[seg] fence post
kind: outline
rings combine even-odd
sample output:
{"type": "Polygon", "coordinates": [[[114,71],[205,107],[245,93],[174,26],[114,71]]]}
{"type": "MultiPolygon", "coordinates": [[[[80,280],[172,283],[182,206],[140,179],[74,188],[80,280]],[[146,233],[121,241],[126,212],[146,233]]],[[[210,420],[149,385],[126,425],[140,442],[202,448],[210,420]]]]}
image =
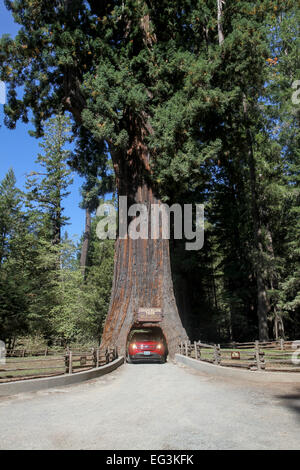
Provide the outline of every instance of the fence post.
{"type": "Polygon", "coordinates": [[[45,356],[49,355],[48,354],[48,347],[46,347],[45,350],[45,356]]]}
{"type": "Polygon", "coordinates": [[[280,342],[280,349],[283,350],[284,350],[284,341],[281,337],[280,342]]]}
{"type": "Polygon", "coordinates": [[[70,349],[69,354],[69,374],[72,374],[73,370],[72,369],[72,352],[70,349]]]}
{"type": "Polygon", "coordinates": [[[201,341],[200,340],[198,341],[199,351],[197,349],[198,354],[198,358],[201,359],[201,341]]]}
{"type": "Polygon", "coordinates": [[[189,342],[185,341],[185,354],[188,358],[188,343],[189,342]]]}
{"type": "Polygon", "coordinates": [[[68,351],[66,348],[65,353],[65,374],[68,373],[69,367],[69,360],[68,351]]]}
{"type": "Polygon", "coordinates": [[[198,358],[197,343],[196,341],[195,341],[194,342],[195,359],[197,360],[198,358]]]}
{"type": "Polygon", "coordinates": [[[93,366],[95,369],[96,365],[96,352],[94,347],[91,348],[92,360],[93,366]]]}
{"type": "Polygon", "coordinates": [[[255,352],[257,367],[258,370],[261,370],[262,369],[261,365],[260,356],[260,349],[259,342],[257,339],[255,342],[255,352]]]}
{"type": "Polygon", "coordinates": [[[220,360],[220,347],[219,343],[217,346],[215,343],[214,348],[214,363],[215,365],[219,365],[221,361],[220,360]]]}

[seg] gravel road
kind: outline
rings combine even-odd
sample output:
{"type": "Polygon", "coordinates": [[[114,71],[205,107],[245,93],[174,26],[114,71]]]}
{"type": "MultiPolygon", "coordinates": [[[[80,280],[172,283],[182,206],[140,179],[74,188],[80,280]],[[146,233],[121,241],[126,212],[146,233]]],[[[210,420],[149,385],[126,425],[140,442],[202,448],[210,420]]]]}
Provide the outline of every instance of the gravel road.
{"type": "Polygon", "coordinates": [[[264,386],[212,378],[181,365],[167,363],[163,365],[149,364],[125,365],[109,375],[83,384],[4,398],[0,398],[0,449],[94,449],[131,450],[148,449],[152,450],[237,449],[300,449],[300,392],[291,385],[264,386]]]}

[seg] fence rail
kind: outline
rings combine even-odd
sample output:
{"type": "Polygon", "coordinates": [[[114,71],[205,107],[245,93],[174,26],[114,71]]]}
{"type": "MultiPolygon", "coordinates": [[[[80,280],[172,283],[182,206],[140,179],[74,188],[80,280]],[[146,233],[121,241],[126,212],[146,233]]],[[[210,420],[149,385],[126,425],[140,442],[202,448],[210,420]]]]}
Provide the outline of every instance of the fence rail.
{"type": "MultiPolygon", "coordinates": [[[[300,349],[295,360],[295,346],[296,342],[279,340],[281,341],[259,342],[259,341],[244,343],[214,344],[203,343],[200,341],[179,343],[178,350],[180,354],[202,361],[221,366],[243,368],[251,370],[270,371],[300,372],[300,349]]],[[[297,346],[300,348],[300,341],[299,341],[297,346]]]]}
{"type": "Polygon", "coordinates": [[[41,351],[14,350],[14,354],[7,354],[5,363],[0,363],[0,383],[15,380],[22,380],[30,378],[34,378],[47,377],[55,375],[70,374],[100,367],[113,361],[118,358],[118,352],[116,347],[110,347],[103,349],[97,347],[86,350],[74,349],[68,348],[59,353],[55,351],[47,351],[47,354],[41,354],[41,351]]]}

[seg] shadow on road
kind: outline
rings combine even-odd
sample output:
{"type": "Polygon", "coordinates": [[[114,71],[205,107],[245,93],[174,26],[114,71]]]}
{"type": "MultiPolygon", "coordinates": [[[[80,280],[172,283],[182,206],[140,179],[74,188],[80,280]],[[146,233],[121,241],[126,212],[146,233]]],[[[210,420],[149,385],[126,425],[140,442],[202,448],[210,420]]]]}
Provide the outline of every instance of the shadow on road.
{"type": "Polygon", "coordinates": [[[163,365],[167,363],[168,362],[163,363],[153,360],[154,361],[148,360],[141,360],[134,362],[133,360],[130,364],[129,362],[130,366],[132,364],[136,366],[142,364],[140,365],[144,364],[142,365],[149,364],[154,364],[162,366],[163,365]]]}
{"type": "Polygon", "coordinates": [[[295,413],[297,413],[300,420],[300,388],[293,390],[293,393],[292,393],[277,395],[276,398],[282,400],[284,406],[285,406],[289,409],[295,413]]]}

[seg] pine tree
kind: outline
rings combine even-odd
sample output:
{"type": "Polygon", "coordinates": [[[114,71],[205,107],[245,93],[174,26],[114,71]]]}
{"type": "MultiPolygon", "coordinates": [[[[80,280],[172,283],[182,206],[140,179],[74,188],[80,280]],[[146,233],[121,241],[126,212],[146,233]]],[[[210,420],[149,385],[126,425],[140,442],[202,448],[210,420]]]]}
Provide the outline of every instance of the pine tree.
{"type": "Polygon", "coordinates": [[[26,315],[28,310],[28,280],[24,274],[24,262],[23,253],[19,249],[19,245],[26,226],[26,222],[22,208],[24,202],[22,193],[16,186],[16,179],[13,171],[11,168],[0,183],[0,338],[5,341],[9,341],[21,333],[26,331],[28,326],[26,315]]]}
{"type": "Polygon", "coordinates": [[[113,192],[114,188],[114,182],[113,171],[111,161],[107,159],[105,152],[94,139],[91,133],[87,132],[84,128],[79,128],[78,133],[75,150],[71,164],[81,176],[85,178],[85,181],[81,188],[82,200],[80,207],[85,209],[85,226],[82,244],[80,260],[80,264],[84,277],[86,272],[92,225],[92,216],[99,204],[99,199],[109,193],[113,192]]]}
{"type": "Polygon", "coordinates": [[[278,255],[281,262],[279,272],[273,290],[274,307],[276,311],[275,320],[275,330],[280,326],[284,335],[283,320],[286,326],[286,334],[293,338],[299,336],[300,302],[299,293],[300,287],[299,280],[300,276],[299,267],[299,183],[300,113],[299,98],[297,101],[297,79],[299,79],[300,62],[299,53],[299,30],[300,12],[296,3],[291,10],[278,16],[274,22],[270,35],[272,50],[269,66],[268,100],[273,105],[268,108],[268,116],[273,132],[273,138],[278,144],[281,150],[281,158],[282,174],[280,195],[281,199],[280,211],[274,239],[274,250],[278,255]]]}
{"type": "Polygon", "coordinates": [[[3,262],[8,258],[14,236],[20,223],[21,209],[22,195],[21,191],[16,188],[16,180],[13,169],[10,169],[0,184],[0,269],[1,269],[3,262]]]}
{"type": "Polygon", "coordinates": [[[68,218],[63,215],[63,210],[62,203],[64,198],[70,194],[68,188],[72,182],[71,171],[67,164],[70,154],[70,150],[65,149],[66,144],[70,143],[70,123],[68,118],[61,115],[58,115],[48,121],[45,125],[45,133],[43,141],[40,145],[44,152],[38,155],[37,161],[41,166],[43,172],[31,172],[27,180],[27,188],[29,191],[27,194],[29,203],[38,205],[38,209],[44,211],[44,216],[45,224],[49,231],[49,238],[54,245],[59,244],[61,240],[61,233],[62,227],[67,223],[68,218]]]}

